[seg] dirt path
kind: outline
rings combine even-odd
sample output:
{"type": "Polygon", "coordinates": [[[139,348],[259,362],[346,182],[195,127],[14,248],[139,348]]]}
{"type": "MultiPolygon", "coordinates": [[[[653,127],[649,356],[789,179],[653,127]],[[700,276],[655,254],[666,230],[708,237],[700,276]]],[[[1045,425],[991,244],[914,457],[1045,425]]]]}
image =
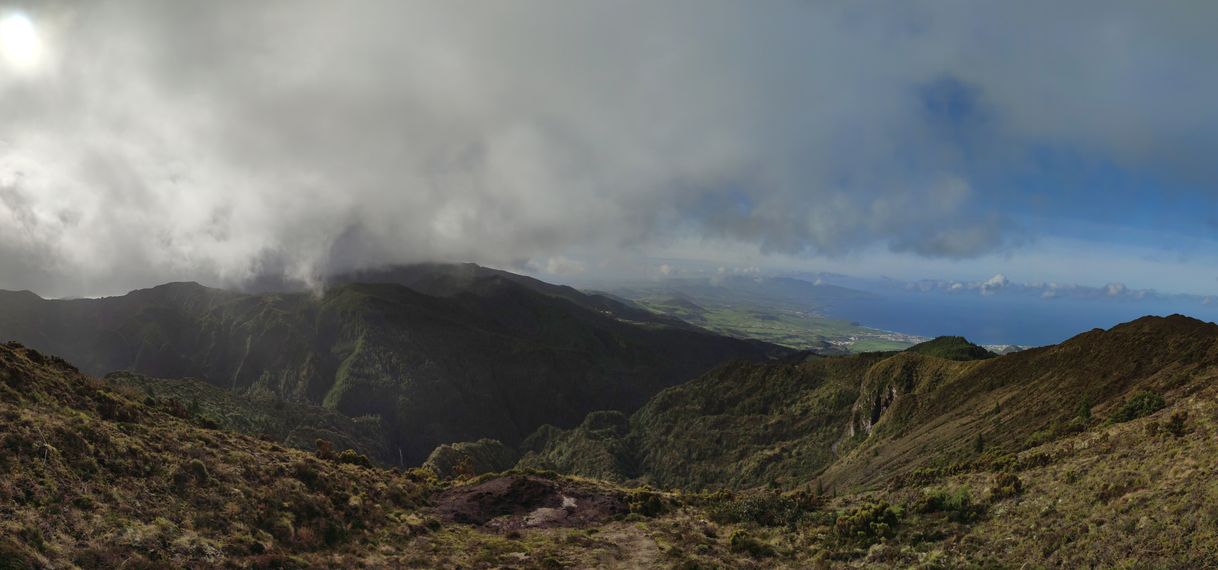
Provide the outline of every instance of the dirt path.
{"type": "Polygon", "coordinates": [[[618,569],[644,569],[661,568],[667,566],[662,557],[662,553],[656,542],[646,535],[645,531],[632,524],[626,523],[617,523],[604,527],[597,538],[616,544],[619,556],[613,556],[605,552],[595,562],[597,568],[618,569]]]}

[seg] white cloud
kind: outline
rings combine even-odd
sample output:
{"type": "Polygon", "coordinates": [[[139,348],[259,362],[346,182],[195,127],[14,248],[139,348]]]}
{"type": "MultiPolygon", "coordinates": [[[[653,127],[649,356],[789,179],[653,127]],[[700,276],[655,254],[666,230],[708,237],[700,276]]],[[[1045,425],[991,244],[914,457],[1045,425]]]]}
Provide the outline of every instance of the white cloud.
{"type": "Polygon", "coordinates": [[[911,2],[897,6],[863,3],[622,2],[590,4],[543,0],[485,4],[398,1],[186,3],[130,0],[62,2],[32,4],[27,11],[45,41],[48,71],[32,79],[0,74],[0,189],[0,287],[30,287],[48,295],[110,293],[174,278],[233,283],[267,270],[303,277],[335,268],[426,259],[466,260],[513,266],[525,261],[656,254],[690,239],[748,249],[768,259],[828,256],[847,265],[863,251],[897,252],[896,259],[952,264],[958,259],[1004,255],[1027,241],[989,190],[969,177],[977,159],[1001,169],[1020,163],[1027,145],[1072,145],[1116,160],[1205,176],[1217,129],[1209,109],[1218,95],[1218,78],[1195,72],[1218,47],[1208,24],[1215,19],[1213,3],[1167,6],[1130,2],[958,4],[911,2]],[[1161,78],[1191,77],[1189,90],[1161,78]]]}

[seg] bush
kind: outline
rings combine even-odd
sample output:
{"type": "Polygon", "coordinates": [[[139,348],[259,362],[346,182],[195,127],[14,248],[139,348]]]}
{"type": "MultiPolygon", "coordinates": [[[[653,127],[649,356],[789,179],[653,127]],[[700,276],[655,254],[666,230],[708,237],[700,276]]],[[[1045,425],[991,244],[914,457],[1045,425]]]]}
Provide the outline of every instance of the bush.
{"type": "Polygon", "coordinates": [[[221,425],[217,420],[205,415],[197,415],[195,419],[198,426],[204,429],[216,430],[220,429],[221,425]]]}
{"type": "Polygon", "coordinates": [[[112,396],[104,394],[98,394],[97,411],[100,418],[107,421],[125,423],[138,423],[140,415],[138,409],[112,396]]]}
{"type": "Polygon", "coordinates": [[[1147,416],[1163,408],[1166,404],[1162,396],[1156,393],[1145,391],[1141,391],[1129,398],[1117,411],[1112,414],[1108,420],[1110,424],[1121,423],[1147,416]]]}
{"type": "Polygon", "coordinates": [[[1182,437],[1188,433],[1188,429],[1185,423],[1187,419],[1187,412],[1175,412],[1170,418],[1165,427],[1168,433],[1177,438],[1182,437]]]}
{"type": "Polygon", "coordinates": [[[984,507],[973,502],[969,490],[964,486],[951,491],[945,490],[937,490],[926,494],[914,504],[914,510],[921,513],[946,513],[951,521],[964,523],[976,521],[982,517],[985,511],[984,507]]]}
{"type": "Polygon", "coordinates": [[[352,449],[347,449],[338,454],[337,458],[337,462],[355,465],[365,467],[371,467],[371,462],[368,457],[359,453],[352,449]]]}
{"type": "Polygon", "coordinates": [[[993,485],[990,489],[991,500],[999,500],[1015,496],[1021,494],[1023,490],[1023,484],[1021,479],[1013,473],[1004,472],[997,474],[993,485]]]}
{"type": "Polygon", "coordinates": [[[763,526],[787,526],[796,524],[803,518],[806,509],[796,499],[773,492],[759,492],[727,499],[712,505],[708,509],[708,514],[711,520],[721,523],[751,523],[763,526]]]}
{"type": "Polygon", "coordinates": [[[334,458],[333,445],[330,441],[321,438],[315,439],[316,456],[321,459],[330,460],[334,458]]]}
{"type": "Polygon", "coordinates": [[[870,541],[881,538],[887,538],[893,536],[900,519],[900,511],[886,503],[882,501],[861,506],[848,513],[839,516],[835,524],[836,533],[842,538],[859,539],[865,541],[870,541]]]}
{"type": "Polygon", "coordinates": [[[511,469],[518,459],[516,451],[497,440],[483,438],[474,442],[461,442],[441,445],[435,448],[424,463],[423,467],[432,470],[439,478],[444,480],[472,478],[484,474],[501,472],[511,469]]]}
{"type": "Polygon", "coordinates": [[[203,462],[197,459],[192,459],[186,464],[179,466],[172,476],[172,481],[175,487],[179,489],[183,489],[193,481],[196,485],[201,486],[206,485],[210,480],[210,476],[206,466],[203,462]]]}
{"type": "Polygon", "coordinates": [[[1092,418],[1092,408],[1094,404],[1090,396],[1086,396],[1081,400],[1077,411],[1076,418],[1085,423],[1089,422],[1092,418]]]}
{"type": "Polygon", "coordinates": [[[729,540],[730,551],[748,555],[755,558],[771,557],[777,554],[774,548],[770,545],[754,537],[742,530],[736,530],[731,536],[729,540]]]}
{"type": "Polygon", "coordinates": [[[630,513],[646,517],[653,517],[662,515],[668,512],[672,509],[673,505],[660,493],[647,488],[639,488],[629,492],[627,496],[627,502],[630,513]]]}
{"type": "Polygon", "coordinates": [[[1024,444],[1025,449],[1033,448],[1069,435],[1080,433],[1087,430],[1088,421],[1080,417],[1075,417],[1066,422],[1055,420],[1045,427],[1029,435],[1024,444]]]}

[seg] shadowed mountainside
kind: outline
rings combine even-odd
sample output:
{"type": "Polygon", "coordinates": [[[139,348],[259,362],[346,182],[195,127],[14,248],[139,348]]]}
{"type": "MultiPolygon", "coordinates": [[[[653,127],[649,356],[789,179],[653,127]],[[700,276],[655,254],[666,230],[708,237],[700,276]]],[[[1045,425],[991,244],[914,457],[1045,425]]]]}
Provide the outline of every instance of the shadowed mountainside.
{"type": "Polygon", "coordinates": [[[687,380],[728,359],[763,360],[786,351],[768,344],[718,336],[683,323],[675,325],[604,297],[585,296],[575,290],[476,266],[427,265],[383,272],[370,283],[334,283],[319,295],[310,292],[246,294],[214,289],[191,283],[175,283],[103,299],[43,300],[28,292],[0,292],[0,336],[67,358],[91,374],[128,371],[155,377],[195,377],[242,393],[320,404],[351,417],[378,416],[385,426],[392,457],[400,449],[406,464],[419,464],[437,444],[492,437],[514,445],[542,424],[573,425],[589,412],[600,408],[632,410],[663,388],[687,380]]]}
{"type": "Polygon", "coordinates": [[[388,444],[387,432],[379,417],[367,416],[352,418],[317,405],[289,401],[264,395],[239,394],[198,379],[177,379],[155,378],[124,372],[116,372],[106,376],[102,381],[107,385],[138,398],[169,399],[178,402],[188,413],[217,428],[258,437],[287,446],[312,451],[316,449],[318,440],[324,440],[337,449],[352,449],[382,464],[393,465],[399,462],[397,451],[388,444]]]}

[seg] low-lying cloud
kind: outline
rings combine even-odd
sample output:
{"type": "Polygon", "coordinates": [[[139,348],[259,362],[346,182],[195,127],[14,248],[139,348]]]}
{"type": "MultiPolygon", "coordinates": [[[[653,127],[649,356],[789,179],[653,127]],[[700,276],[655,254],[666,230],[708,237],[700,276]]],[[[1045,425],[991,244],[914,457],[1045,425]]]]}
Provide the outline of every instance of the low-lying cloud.
{"type": "MultiPolygon", "coordinates": [[[[995,190],[977,186],[975,171],[1019,168],[1031,147],[1066,146],[1128,164],[1211,177],[1218,76],[1194,66],[1218,51],[1209,25],[1217,19],[1213,3],[1153,5],[1138,2],[976,3],[662,2],[196,2],[120,1],[40,3],[24,7],[46,44],[41,70],[0,70],[0,288],[29,288],[46,295],[113,293],[174,278],[233,284],[267,273],[302,278],[356,266],[435,259],[510,265],[582,254],[638,252],[679,239],[752,243],[764,254],[839,255],[879,244],[918,256],[965,258],[1015,246],[1027,239],[995,190]]],[[[580,271],[580,263],[567,261],[555,270],[580,271]]]]}

